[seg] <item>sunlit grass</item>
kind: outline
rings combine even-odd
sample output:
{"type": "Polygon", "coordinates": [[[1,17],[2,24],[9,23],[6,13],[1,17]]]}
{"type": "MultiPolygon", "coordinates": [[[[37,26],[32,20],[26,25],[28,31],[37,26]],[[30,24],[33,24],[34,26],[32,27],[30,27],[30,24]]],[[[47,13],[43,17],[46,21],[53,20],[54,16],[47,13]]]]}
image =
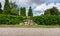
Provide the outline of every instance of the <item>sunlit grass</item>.
{"type": "Polygon", "coordinates": [[[0,28],[60,28],[60,25],[0,25],[0,28]]]}

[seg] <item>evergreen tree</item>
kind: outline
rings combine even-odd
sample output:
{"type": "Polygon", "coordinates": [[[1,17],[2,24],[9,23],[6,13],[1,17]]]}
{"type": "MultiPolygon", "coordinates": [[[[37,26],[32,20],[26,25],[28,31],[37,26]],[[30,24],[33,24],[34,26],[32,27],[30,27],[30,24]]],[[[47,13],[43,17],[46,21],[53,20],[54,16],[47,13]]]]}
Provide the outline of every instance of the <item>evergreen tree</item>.
{"type": "Polygon", "coordinates": [[[0,15],[2,12],[2,8],[1,10],[2,6],[0,2],[0,15]]]}
{"type": "Polygon", "coordinates": [[[15,7],[16,9],[17,7],[16,3],[11,1],[10,4],[11,9],[15,7]]]}
{"type": "Polygon", "coordinates": [[[33,8],[29,7],[28,16],[33,16],[32,9],[33,8]]]}
{"type": "Polygon", "coordinates": [[[22,16],[26,16],[26,8],[24,7],[22,8],[21,6],[20,11],[20,15],[22,16]]]}
{"type": "Polygon", "coordinates": [[[27,8],[23,7],[23,16],[26,16],[26,9],[27,8]]]}
{"type": "Polygon", "coordinates": [[[22,16],[23,12],[22,13],[23,9],[21,6],[20,11],[20,16],[22,16]]]}
{"type": "Polygon", "coordinates": [[[9,14],[11,10],[10,9],[10,5],[9,0],[5,0],[4,11],[3,13],[8,14],[9,14]]]}
{"type": "Polygon", "coordinates": [[[0,2],[0,10],[2,6],[0,2]]]}

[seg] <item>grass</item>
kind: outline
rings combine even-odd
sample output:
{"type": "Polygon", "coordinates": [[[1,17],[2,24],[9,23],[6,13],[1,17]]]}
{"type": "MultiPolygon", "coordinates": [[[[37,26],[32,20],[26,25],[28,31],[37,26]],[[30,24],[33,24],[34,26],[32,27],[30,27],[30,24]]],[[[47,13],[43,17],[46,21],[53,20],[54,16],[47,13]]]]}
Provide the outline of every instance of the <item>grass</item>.
{"type": "Polygon", "coordinates": [[[0,28],[60,28],[60,25],[0,25],[0,28]]]}

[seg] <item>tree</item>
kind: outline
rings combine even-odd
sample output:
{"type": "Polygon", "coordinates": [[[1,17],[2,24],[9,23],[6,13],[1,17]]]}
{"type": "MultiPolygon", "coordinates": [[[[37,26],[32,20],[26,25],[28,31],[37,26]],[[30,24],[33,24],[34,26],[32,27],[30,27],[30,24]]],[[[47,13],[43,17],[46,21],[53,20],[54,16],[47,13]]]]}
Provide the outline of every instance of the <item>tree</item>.
{"type": "Polygon", "coordinates": [[[11,1],[10,4],[11,9],[15,7],[16,9],[17,7],[16,3],[11,1]]]}
{"type": "Polygon", "coordinates": [[[20,15],[22,16],[26,16],[26,8],[25,7],[21,7],[20,10],[20,15]]]}
{"type": "Polygon", "coordinates": [[[47,9],[44,14],[47,15],[45,14],[51,15],[50,10],[51,9],[47,9]]]}
{"type": "Polygon", "coordinates": [[[15,7],[11,9],[11,14],[14,15],[18,15],[18,11],[15,7]]]}
{"type": "Polygon", "coordinates": [[[27,8],[23,7],[23,16],[26,16],[26,9],[27,8]]]}
{"type": "Polygon", "coordinates": [[[22,13],[23,9],[21,6],[20,11],[20,16],[22,16],[23,12],[22,13]]]}
{"type": "Polygon", "coordinates": [[[59,11],[56,7],[52,7],[54,8],[50,9],[51,15],[58,15],[59,11]]]}
{"type": "Polygon", "coordinates": [[[0,2],[0,10],[2,6],[0,2]]]}
{"type": "Polygon", "coordinates": [[[4,10],[3,13],[8,14],[9,14],[11,10],[9,0],[5,0],[4,10]]]}
{"type": "Polygon", "coordinates": [[[45,11],[45,14],[55,15],[59,15],[59,10],[55,7],[48,9],[45,11]]]}
{"type": "Polygon", "coordinates": [[[16,3],[11,1],[10,4],[11,10],[11,14],[14,15],[18,15],[18,12],[16,3]]]}
{"type": "Polygon", "coordinates": [[[28,16],[33,16],[32,9],[33,8],[29,7],[28,16]]]}
{"type": "Polygon", "coordinates": [[[1,2],[0,5],[0,15],[2,12],[1,6],[2,8],[1,2]]]}

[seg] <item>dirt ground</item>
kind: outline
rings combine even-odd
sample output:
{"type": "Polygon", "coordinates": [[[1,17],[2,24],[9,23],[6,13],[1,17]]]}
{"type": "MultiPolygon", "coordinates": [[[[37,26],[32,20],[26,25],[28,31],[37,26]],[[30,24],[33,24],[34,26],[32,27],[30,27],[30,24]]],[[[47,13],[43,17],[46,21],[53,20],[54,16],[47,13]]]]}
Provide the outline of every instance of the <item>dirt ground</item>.
{"type": "Polygon", "coordinates": [[[0,28],[0,36],[60,36],[60,28],[0,28]]]}

